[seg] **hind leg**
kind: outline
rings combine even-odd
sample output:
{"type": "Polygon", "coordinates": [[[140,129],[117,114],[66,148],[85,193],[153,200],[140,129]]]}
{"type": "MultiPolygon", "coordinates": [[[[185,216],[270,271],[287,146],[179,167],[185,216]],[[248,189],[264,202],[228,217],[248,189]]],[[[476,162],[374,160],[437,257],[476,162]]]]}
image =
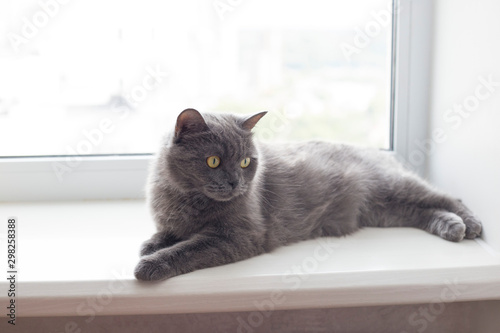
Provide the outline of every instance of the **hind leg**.
{"type": "MultiPolygon", "coordinates": [[[[433,233],[439,234],[442,238],[449,239],[442,235],[442,233],[460,233],[461,228],[464,228],[462,238],[473,239],[481,235],[482,227],[481,221],[459,200],[431,190],[430,194],[421,200],[417,200],[415,204],[419,207],[429,207],[428,209],[435,210],[428,221],[421,221],[421,227],[433,233]]],[[[458,235],[452,236],[448,237],[458,237],[458,235]]]]}
{"type": "Polygon", "coordinates": [[[455,242],[461,241],[466,235],[466,226],[462,218],[456,214],[443,209],[427,208],[421,208],[415,205],[409,204],[395,204],[380,208],[371,210],[371,220],[365,219],[361,221],[363,226],[392,227],[412,227],[421,229],[447,240],[455,242]]]}
{"type": "Polygon", "coordinates": [[[374,201],[374,205],[368,210],[368,214],[363,215],[372,217],[361,221],[363,225],[388,227],[397,226],[404,226],[420,228],[450,241],[459,241],[464,238],[473,239],[480,236],[482,228],[480,220],[459,200],[437,191],[422,180],[415,177],[407,177],[392,184],[391,188],[381,188],[374,201]]]}
{"type": "Polygon", "coordinates": [[[463,204],[461,200],[452,197],[436,190],[429,185],[424,181],[415,177],[409,177],[402,180],[399,187],[398,196],[397,200],[403,204],[415,205],[420,208],[424,208],[437,210],[432,216],[430,220],[420,222],[422,229],[438,230],[440,226],[446,229],[445,226],[452,225],[452,229],[461,229],[460,220],[465,226],[464,236],[469,239],[473,239],[481,235],[482,225],[479,219],[463,204]]]}
{"type": "Polygon", "coordinates": [[[461,241],[466,235],[466,226],[461,217],[453,213],[447,211],[441,210],[434,210],[431,214],[428,223],[422,225],[424,230],[439,236],[444,239],[455,242],[461,241]]]}
{"type": "Polygon", "coordinates": [[[482,231],[482,224],[478,217],[471,212],[466,206],[462,204],[460,200],[456,200],[459,202],[459,209],[456,210],[456,214],[461,217],[466,227],[465,234],[465,238],[469,239],[473,239],[480,236],[482,231]]]}

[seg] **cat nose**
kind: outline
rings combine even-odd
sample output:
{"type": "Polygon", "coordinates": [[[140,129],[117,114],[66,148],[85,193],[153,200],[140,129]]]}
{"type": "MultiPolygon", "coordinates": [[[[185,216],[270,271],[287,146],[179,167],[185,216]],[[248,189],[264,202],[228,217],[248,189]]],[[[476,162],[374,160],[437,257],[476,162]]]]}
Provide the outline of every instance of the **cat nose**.
{"type": "Polygon", "coordinates": [[[231,189],[235,189],[238,186],[239,182],[238,180],[231,180],[229,182],[228,180],[228,184],[233,188],[231,189]]]}

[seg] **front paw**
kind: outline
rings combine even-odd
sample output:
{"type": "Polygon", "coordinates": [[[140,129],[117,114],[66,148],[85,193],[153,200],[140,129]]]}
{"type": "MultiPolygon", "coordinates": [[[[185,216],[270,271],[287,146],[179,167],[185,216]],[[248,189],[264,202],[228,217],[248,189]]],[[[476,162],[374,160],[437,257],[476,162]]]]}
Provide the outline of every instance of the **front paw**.
{"type": "Polygon", "coordinates": [[[158,244],[154,241],[150,240],[147,240],[141,245],[140,254],[141,257],[152,254],[152,253],[156,252],[159,248],[158,244]]]}
{"type": "Polygon", "coordinates": [[[168,278],[174,276],[173,271],[168,264],[159,260],[153,256],[146,256],[141,259],[137,265],[134,271],[134,275],[138,280],[147,281],[154,281],[163,280],[168,278]]]}

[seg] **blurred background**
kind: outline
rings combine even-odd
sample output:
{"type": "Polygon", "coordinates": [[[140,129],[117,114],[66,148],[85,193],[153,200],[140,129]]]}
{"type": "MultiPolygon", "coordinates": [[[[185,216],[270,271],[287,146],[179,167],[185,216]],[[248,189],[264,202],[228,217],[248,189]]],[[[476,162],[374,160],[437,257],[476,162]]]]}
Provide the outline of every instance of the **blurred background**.
{"type": "Polygon", "coordinates": [[[256,130],[259,139],[267,141],[318,139],[347,142],[384,149],[390,149],[391,23],[376,22],[375,13],[390,13],[391,1],[367,0],[335,1],[326,0],[178,1],[147,0],[143,1],[62,1],[0,0],[0,156],[37,156],[85,154],[135,154],[155,152],[162,135],[173,127],[178,113],[189,106],[204,112],[226,112],[250,114],[266,110],[270,111],[256,130]],[[79,145],[83,139],[92,143],[83,150],[79,145]]]}

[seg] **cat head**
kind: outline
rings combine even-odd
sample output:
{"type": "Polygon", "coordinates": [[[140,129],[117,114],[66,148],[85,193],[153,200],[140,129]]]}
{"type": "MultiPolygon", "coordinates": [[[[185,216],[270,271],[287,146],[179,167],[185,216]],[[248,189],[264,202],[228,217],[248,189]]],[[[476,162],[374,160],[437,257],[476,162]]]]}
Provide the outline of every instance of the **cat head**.
{"type": "Polygon", "coordinates": [[[248,189],[256,174],[259,162],[258,153],[253,141],[251,130],[267,112],[263,112],[244,118],[229,114],[206,114],[202,116],[196,109],[186,109],[178,116],[174,132],[165,157],[170,178],[181,191],[197,191],[216,201],[228,201],[245,193],[248,189]]]}

